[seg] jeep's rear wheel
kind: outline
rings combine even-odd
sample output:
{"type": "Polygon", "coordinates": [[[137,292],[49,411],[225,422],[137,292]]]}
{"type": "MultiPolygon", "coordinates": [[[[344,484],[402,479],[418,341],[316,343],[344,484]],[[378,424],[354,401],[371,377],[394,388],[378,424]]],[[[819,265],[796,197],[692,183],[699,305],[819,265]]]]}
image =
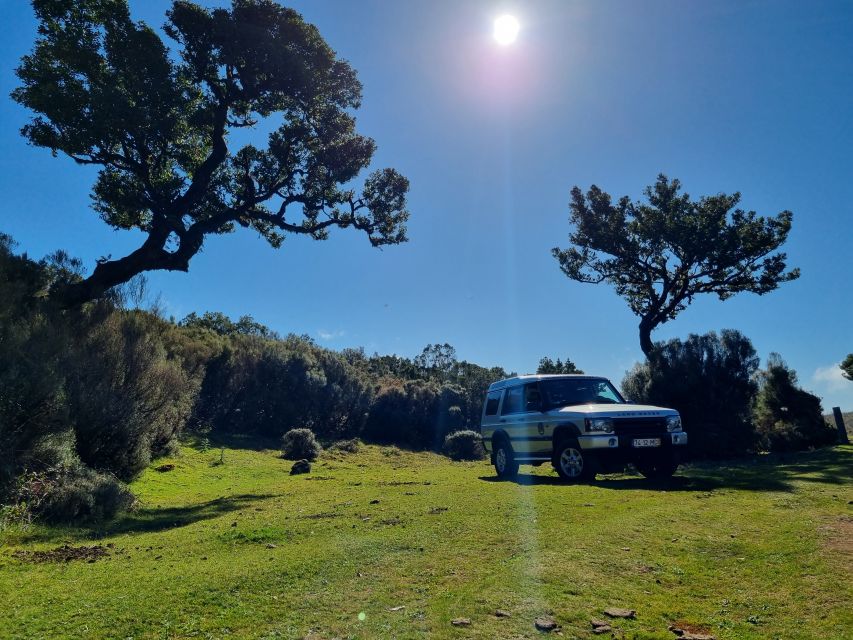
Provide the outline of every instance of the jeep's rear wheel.
{"type": "Polygon", "coordinates": [[[515,477],[518,472],[519,465],[515,460],[514,453],[510,444],[506,439],[501,439],[496,443],[493,461],[497,475],[501,478],[507,479],[515,477]]]}
{"type": "Polygon", "coordinates": [[[662,458],[647,460],[636,461],[634,465],[643,476],[648,479],[657,480],[670,478],[676,470],[679,464],[678,458],[673,457],[662,458]]]}
{"type": "Polygon", "coordinates": [[[595,474],[589,456],[585,456],[576,438],[571,438],[560,441],[555,449],[554,454],[553,464],[558,474],[564,481],[573,482],[593,479],[595,474]]]}

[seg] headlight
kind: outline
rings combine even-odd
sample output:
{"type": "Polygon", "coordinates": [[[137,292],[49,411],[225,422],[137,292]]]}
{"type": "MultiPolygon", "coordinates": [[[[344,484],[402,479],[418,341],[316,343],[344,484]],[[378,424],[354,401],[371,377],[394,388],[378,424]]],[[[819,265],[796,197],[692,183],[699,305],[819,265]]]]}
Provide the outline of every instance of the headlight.
{"type": "Polygon", "coordinates": [[[678,432],[682,430],[682,425],[680,416],[668,416],[666,420],[667,430],[669,432],[678,432]]]}
{"type": "Polygon", "coordinates": [[[614,429],[613,420],[609,418],[587,418],[585,421],[586,430],[590,432],[599,432],[612,433],[614,429]]]}

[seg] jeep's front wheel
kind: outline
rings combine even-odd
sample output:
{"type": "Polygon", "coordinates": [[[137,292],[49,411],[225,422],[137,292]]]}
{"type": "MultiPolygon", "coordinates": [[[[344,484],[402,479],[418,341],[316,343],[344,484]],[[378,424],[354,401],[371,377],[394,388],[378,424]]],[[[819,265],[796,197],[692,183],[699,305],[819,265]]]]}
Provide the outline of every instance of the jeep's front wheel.
{"type": "Polygon", "coordinates": [[[577,440],[573,438],[560,441],[554,451],[553,465],[558,474],[564,481],[571,482],[577,482],[581,480],[590,480],[595,476],[589,456],[585,456],[577,440]]]}
{"type": "Polygon", "coordinates": [[[514,453],[510,444],[507,440],[503,439],[496,443],[493,460],[496,473],[500,478],[507,479],[513,478],[517,475],[519,466],[515,459],[514,453]]]}
{"type": "Polygon", "coordinates": [[[636,461],[634,465],[641,475],[648,479],[657,480],[668,479],[673,475],[679,465],[678,459],[671,457],[667,458],[657,459],[636,461]]]}

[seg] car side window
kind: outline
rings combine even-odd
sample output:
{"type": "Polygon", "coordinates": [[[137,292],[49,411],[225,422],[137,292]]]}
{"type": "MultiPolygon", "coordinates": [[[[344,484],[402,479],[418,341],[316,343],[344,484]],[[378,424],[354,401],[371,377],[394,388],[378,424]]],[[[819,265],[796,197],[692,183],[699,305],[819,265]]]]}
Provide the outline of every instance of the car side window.
{"type": "Polygon", "coordinates": [[[519,413],[523,411],[523,388],[519,386],[506,389],[504,400],[503,402],[502,415],[505,415],[513,413],[519,413]]]}
{"type": "Polygon", "coordinates": [[[528,412],[540,411],[542,404],[541,392],[537,383],[532,383],[524,386],[524,403],[525,411],[528,412]]]}
{"type": "Polygon", "coordinates": [[[502,391],[499,390],[488,393],[487,397],[485,415],[490,416],[497,415],[501,393],[502,391]]]}

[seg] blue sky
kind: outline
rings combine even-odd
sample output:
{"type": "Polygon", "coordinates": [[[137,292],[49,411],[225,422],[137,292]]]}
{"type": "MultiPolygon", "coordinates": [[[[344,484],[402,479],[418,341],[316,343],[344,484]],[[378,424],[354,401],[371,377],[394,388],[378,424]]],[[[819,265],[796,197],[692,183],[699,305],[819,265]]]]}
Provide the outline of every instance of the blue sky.
{"type": "MultiPolygon", "coordinates": [[[[751,338],[762,358],[777,350],[798,372],[803,386],[824,398],[824,406],[853,410],[853,383],[842,380],[836,364],[853,349],[853,257],[853,5],[849,2],[568,2],[315,0],[292,3],[357,70],[365,88],[358,129],[377,140],[376,167],[393,166],[411,179],[409,243],[378,251],[355,231],[336,232],[326,243],[292,236],[278,252],[248,231],[210,239],[187,273],[154,273],[149,280],[170,313],[179,318],[192,311],[219,310],[235,317],[245,313],[281,332],[307,333],[329,347],[364,346],[367,350],[413,356],[432,341],[453,343],[462,359],[528,373],[544,355],[571,359],[583,369],[619,380],[640,357],[636,318],[609,286],[576,284],[561,274],[549,249],[568,243],[568,190],[596,183],[612,194],[638,196],[660,171],[679,178],[692,196],[741,190],[745,206],[766,215],[792,209],[795,223],[785,250],[803,277],[766,296],[743,294],[724,302],[704,297],[654,334],[655,340],[735,327],[751,338]],[[490,38],[493,18],[509,11],[521,22],[519,41],[502,49],[490,38]]],[[[26,145],[18,133],[28,114],[6,97],[16,85],[13,69],[36,37],[31,8],[20,0],[0,0],[4,21],[0,43],[0,230],[11,233],[33,257],[61,247],[87,261],[132,250],[140,237],[108,229],[88,207],[93,171],[26,145]]],[[[133,15],[159,27],[169,3],[159,0],[131,1],[133,15]]]]}

